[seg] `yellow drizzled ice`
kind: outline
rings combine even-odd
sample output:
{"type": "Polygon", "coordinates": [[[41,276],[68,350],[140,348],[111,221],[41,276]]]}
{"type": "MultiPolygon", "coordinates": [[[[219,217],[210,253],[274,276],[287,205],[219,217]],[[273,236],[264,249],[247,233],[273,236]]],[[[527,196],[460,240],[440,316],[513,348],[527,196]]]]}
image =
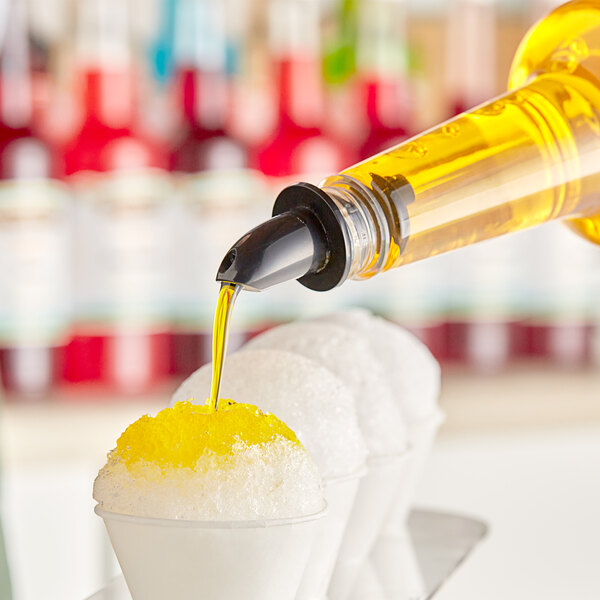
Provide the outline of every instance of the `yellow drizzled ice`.
{"type": "Polygon", "coordinates": [[[261,411],[255,405],[241,404],[228,400],[220,403],[217,410],[213,410],[207,405],[195,405],[189,402],[177,402],[173,407],[164,409],[154,417],[143,416],[128,427],[118,439],[117,446],[109,455],[109,461],[121,461],[129,466],[142,461],[157,464],[162,467],[189,468],[194,469],[202,456],[207,455],[227,456],[233,454],[237,448],[267,443],[282,437],[295,443],[300,444],[294,432],[275,416],[261,411]]]}

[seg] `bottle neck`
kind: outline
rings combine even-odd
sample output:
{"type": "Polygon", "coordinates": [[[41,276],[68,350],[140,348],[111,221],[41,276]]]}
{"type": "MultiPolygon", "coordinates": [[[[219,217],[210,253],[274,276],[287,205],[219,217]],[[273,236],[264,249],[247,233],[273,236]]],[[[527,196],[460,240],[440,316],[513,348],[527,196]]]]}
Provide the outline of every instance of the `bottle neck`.
{"type": "Polygon", "coordinates": [[[32,82],[29,74],[20,75],[11,73],[10,74],[2,73],[0,76],[0,123],[2,126],[12,130],[30,130],[33,123],[32,82]]]}
{"type": "Polygon", "coordinates": [[[178,0],[176,7],[174,59],[177,65],[181,68],[203,71],[225,73],[227,66],[227,41],[225,3],[220,0],[178,0]]]}
{"type": "MultiPolygon", "coordinates": [[[[380,204],[374,200],[369,190],[364,188],[354,180],[340,175],[328,178],[322,185],[322,190],[331,198],[345,218],[345,227],[350,244],[346,259],[348,264],[347,279],[359,279],[369,272],[378,273],[383,267],[383,261],[389,252],[389,243],[391,236],[388,224],[380,209],[380,204]]],[[[335,249],[331,248],[329,253],[333,253],[335,249]]]]}
{"type": "Polygon", "coordinates": [[[343,205],[354,244],[350,278],[367,278],[379,272],[490,238],[562,217],[592,215],[598,212],[594,194],[596,164],[593,159],[597,139],[593,123],[584,121],[584,115],[594,108],[586,97],[590,84],[576,77],[542,75],[522,88],[512,91],[425,133],[325,180],[321,188],[343,205]],[[563,109],[567,98],[576,107],[567,115],[563,109]]]}
{"type": "Polygon", "coordinates": [[[76,37],[76,73],[79,97],[87,120],[98,122],[108,127],[117,129],[130,127],[135,118],[135,77],[130,45],[127,3],[116,0],[81,0],[78,4],[78,13],[76,37]]]}
{"type": "Polygon", "coordinates": [[[278,92],[279,115],[280,121],[304,128],[317,128],[321,125],[324,111],[324,100],[320,54],[319,15],[319,8],[317,0],[271,0],[269,15],[269,27],[271,52],[274,57],[274,63],[278,92]]]}
{"type": "Polygon", "coordinates": [[[217,131],[225,129],[227,122],[229,103],[228,83],[223,73],[217,72],[205,72],[192,68],[181,68],[178,73],[178,86],[183,119],[190,127],[210,131],[217,131]]]}
{"type": "Polygon", "coordinates": [[[324,53],[323,64],[324,76],[327,82],[334,85],[346,84],[356,71],[356,62],[358,30],[359,8],[357,0],[341,0],[334,9],[333,16],[328,22],[324,39],[324,53]]]}
{"type": "Polygon", "coordinates": [[[451,104],[449,108],[450,114],[456,115],[485,101],[497,93],[496,49],[497,11],[495,0],[454,0],[449,5],[447,17],[447,26],[445,82],[446,92],[451,104]]]}
{"type": "Polygon", "coordinates": [[[179,0],[176,10],[175,61],[177,66],[180,100],[184,120],[191,126],[211,131],[223,129],[226,123],[228,112],[229,93],[227,77],[227,45],[225,3],[220,0],[179,0]]]}
{"type": "Polygon", "coordinates": [[[280,121],[304,128],[319,128],[322,122],[324,109],[323,94],[319,62],[315,57],[298,55],[279,58],[276,65],[279,97],[278,101],[280,121]]]}
{"type": "Polygon", "coordinates": [[[27,29],[27,18],[25,1],[17,1],[9,4],[5,17],[4,29],[5,33],[0,54],[0,120],[3,125],[11,129],[23,129],[31,127],[33,116],[33,103],[31,67],[27,29]]]}
{"type": "Polygon", "coordinates": [[[408,91],[403,82],[399,80],[380,77],[373,77],[363,76],[362,87],[365,114],[370,132],[375,129],[384,130],[405,134],[409,120],[409,108],[410,100],[408,91]]]}
{"type": "Polygon", "coordinates": [[[408,49],[406,19],[406,0],[365,0],[361,5],[358,34],[357,53],[357,65],[361,74],[368,79],[382,79],[386,81],[397,79],[406,79],[408,70],[408,49]]]}
{"type": "Polygon", "coordinates": [[[114,71],[90,67],[79,72],[78,76],[79,94],[80,102],[84,112],[85,120],[89,122],[98,123],[111,129],[127,129],[132,128],[136,118],[134,86],[134,78],[132,73],[128,71],[114,71]]]}

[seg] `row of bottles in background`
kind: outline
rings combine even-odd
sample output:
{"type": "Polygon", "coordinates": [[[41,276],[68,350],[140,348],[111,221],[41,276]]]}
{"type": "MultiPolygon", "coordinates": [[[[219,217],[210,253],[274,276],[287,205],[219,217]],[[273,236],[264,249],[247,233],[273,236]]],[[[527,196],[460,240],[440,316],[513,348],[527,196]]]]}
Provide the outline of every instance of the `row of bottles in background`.
{"type": "MultiPolygon", "coordinates": [[[[456,112],[469,108],[501,90],[503,74],[499,77],[498,0],[451,0],[437,27],[428,17],[428,33],[421,38],[406,0],[242,0],[104,0],[0,0],[0,26],[7,34],[0,37],[2,89],[0,150],[12,140],[26,138],[44,149],[25,149],[22,158],[2,156],[2,177],[48,175],[63,178],[83,170],[101,171],[149,165],[187,172],[223,167],[253,166],[270,175],[330,172],[368,156],[456,112]],[[64,17],[58,26],[40,24],[52,5],[63,6],[64,17]],[[445,73],[443,80],[432,84],[434,66],[445,73]],[[444,42],[432,51],[426,47],[442,34],[444,42]]],[[[556,0],[536,0],[531,11],[539,18],[556,0]]],[[[520,35],[532,19],[523,16],[510,22],[520,35]]],[[[501,52],[508,57],[514,48],[501,52]]]]}
{"type": "MultiPolygon", "coordinates": [[[[54,24],[54,37],[37,34],[32,45],[25,0],[0,0],[3,10],[0,64],[0,228],[2,292],[0,296],[0,358],[5,385],[25,393],[44,393],[57,382],[105,384],[124,392],[143,392],[170,375],[185,375],[207,360],[217,264],[234,237],[268,216],[273,198],[287,177],[315,181],[410,135],[430,119],[419,106],[430,90],[417,47],[408,49],[408,4],[401,0],[268,0],[262,3],[238,0],[164,0],[140,5],[120,0],[79,0],[71,4],[72,30],[54,24]],[[159,9],[153,27],[145,12],[152,6],[159,9]]],[[[397,275],[398,292],[384,294],[378,282],[348,285],[325,296],[287,285],[246,301],[237,318],[240,339],[277,322],[346,305],[366,305],[418,330],[441,359],[457,359],[484,369],[501,367],[512,357],[526,353],[550,356],[566,364],[582,364],[589,354],[590,326],[594,321],[588,307],[565,317],[558,308],[530,302],[538,292],[519,292],[526,301],[515,307],[514,297],[523,280],[514,278],[515,242],[503,241],[407,268],[397,275]],[[531,315],[548,317],[545,323],[523,324],[531,315]]],[[[446,113],[471,107],[497,90],[497,5],[491,0],[454,0],[441,31],[447,30],[446,113]]],[[[581,305],[590,289],[572,282],[583,274],[562,263],[581,305]]]]}
{"type": "MultiPolygon", "coordinates": [[[[191,175],[173,180],[161,170],[100,175],[80,189],[70,190],[58,183],[36,182],[6,183],[0,186],[0,268],[4,275],[0,289],[0,331],[4,348],[1,354],[4,384],[23,393],[40,393],[56,383],[93,383],[126,393],[145,392],[168,377],[185,375],[210,359],[210,340],[215,299],[214,266],[226,251],[231,240],[268,216],[274,189],[260,172],[228,171],[225,186],[222,172],[191,175]]],[[[579,367],[598,362],[599,318],[595,301],[600,281],[600,255],[595,248],[557,223],[410,265],[367,282],[350,282],[326,294],[317,294],[291,281],[260,294],[247,294],[239,304],[234,317],[232,347],[265,328],[286,321],[351,306],[365,306],[416,331],[441,360],[470,365],[480,371],[497,371],[518,359],[544,359],[558,366],[579,367]]]]}

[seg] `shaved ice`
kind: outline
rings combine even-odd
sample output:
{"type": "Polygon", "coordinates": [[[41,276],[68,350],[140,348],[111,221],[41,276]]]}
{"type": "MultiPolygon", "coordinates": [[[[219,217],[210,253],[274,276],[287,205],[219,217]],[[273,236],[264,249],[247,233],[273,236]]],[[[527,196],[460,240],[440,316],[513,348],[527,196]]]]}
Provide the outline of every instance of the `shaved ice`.
{"type": "Polygon", "coordinates": [[[373,355],[383,367],[386,377],[401,408],[408,425],[412,425],[423,421],[439,413],[438,402],[441,384],[441,372],[439,364],[425,345],[413,334],[392,322],[376,316],[365,310],[358,309],[338,312],[322,318],[321,322],[339,324],[361,335],[368,343],[373,355]]]}
{"type": "Polygon", "coordinates": [[[371,456],[382,456],[402,453],[407,448],[407,435],[404,417],[388,383],[383,367],[375,358],[366,340],[360,335],[343,326],[316,321],[311,322],[295,322],[279,326],[264,332],[246,344],[245,349],[276,349],[290,351],[304,356],[317,362],[334,373],[351,389],[355,396],[359,426],[364,437],[371,456]]]}
{"type": "MultiPolygon", "coordinates": [[[[364,467],[367,451],[357,420],[355,400],[351,391],[331,372],[317,363],[297,354],[276,350],[244,350],[228,355],[221,383],[221,397],[257,405],[263,410],[271,411],[286,422],[295,432],[299,439],[311,454],[325,480],[349,475],[364,467]]],[[[210,393],[212,365],[205,365],[184,381],[173,397],[172,401],[189,400],[193,402],[204,402],[210,393]]]]}
{"type": "Polygon", "coordinates": [[[143,416],[124,431],[95,480],[93,495],[100,507],[111,512],[142,517],[194,520],[249,520],[286,518],[318,513],[324,506],[320,476],[313,460],[291,429],[276,417],[251,405],[222,401],[214,412],[208,406],[182,402],[161,411],[155,417],[143,416]]]}

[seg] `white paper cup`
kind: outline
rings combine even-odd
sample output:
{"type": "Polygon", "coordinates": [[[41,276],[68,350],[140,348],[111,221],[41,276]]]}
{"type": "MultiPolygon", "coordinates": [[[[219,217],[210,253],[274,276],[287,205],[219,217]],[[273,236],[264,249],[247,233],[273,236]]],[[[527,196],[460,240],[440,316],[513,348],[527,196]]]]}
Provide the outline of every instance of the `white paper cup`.
{"type": "Polygon", "coordinates": [[[424,581],[409,532],[405,527],[404,535],[392,538],[379,538],[371,552],[370,562],[385,596],[389,598],[421,598],[425,596],[426,590],[424,581]]]}
{"type": "Polygon", "coordinates": [[[338,553],[358,488],[360,480],[367,472],[364,467],[358,471],[348,476],[330,479],[323,482],[325,499],[327,503],[327,513],[324,518],[319,521],[316,539],[295,600],[325,600],[329,584],[338,553]]]}
{"type": "MultiPolygon", "coordinates": [[[[348,600],[391,600],[386,594],[381,584],[377,573],[372,564],[371,558],[367,558],[363,565],[357,578],[353,586],[353,589],[348,600]]],[[[410,600],[408,597],[406,600],[410,600]]]]}
{"type": "Polygon", "coordinates": [[[394,537],[404,535],[407,517],[414,498],[415,492],[438,431],[445,418],[443,412],[439,411],[429,418],[409,427],[408,432],[408,440],[412,448],[412,452],[402,483],[398,486],[394,500],[386,517],[384,526],[381,534],[386,537],[394,537]]]}
{"type": "Polygon", "coordinates": [[[257,521],[190,521],[171,519],[144,518],[107,512],[97,506],[94,511],[104,519],[107,530],[133,600],[164,600],[171,597],[180,600],[208,599],[213,600],[293,600],[297,590],[317,532],[318,519],[325,515],[326,509],[316,514],[297,518],[257,521]]]}
{"type": "Polygon", "coordinates": [[[402,473],[409,463],[410,451],[400,455],[372,458],[368,460],[368,472],[360,482],[355,500],[341,545],[327,594],[328,600],[345,600],[349,597],[356,579],[382,527],[384,519],[395,496],[397,486],[402,477],[402,473]]]}

